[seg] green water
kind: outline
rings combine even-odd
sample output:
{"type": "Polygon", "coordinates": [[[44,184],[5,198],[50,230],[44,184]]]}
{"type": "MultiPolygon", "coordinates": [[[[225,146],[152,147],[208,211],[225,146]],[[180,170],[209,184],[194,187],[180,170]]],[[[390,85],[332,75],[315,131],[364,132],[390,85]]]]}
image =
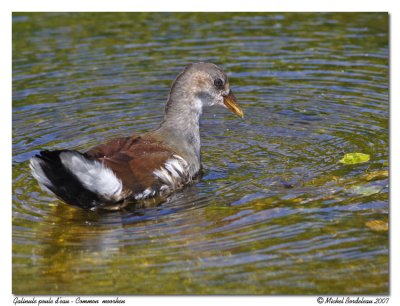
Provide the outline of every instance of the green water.
{"type": "Polygon", "coordinates": [[[388,161],[389,151],[388,128],[388,15],[384,13],[303,13],[225,14],[109,13],[97,14],[19,13],[13,15],[13,284],[13,294],[351,294],[387,294],[389,290],[389,250],[388,232],[384,227],[389,217],[388,188],[388,161]],[[201,122],[203,177],[199,182],[175,194],[159,206],[139,207],[132,205],[121,211],[107,213],[86,211],[67,206],[41,190],[29,172],[29,159],[41,149],[71,148],[83,151],[110,138],[148,130],[159,126],[171,82],[187,63],[202,60],[211,61],[223,67],[230,77],[231,86],[245,112],[245,119],[241,120],[222,108],[206,109],[201,122]],[[369,162],[347,165],[339,162],[345,153],[358,152],[371,155],[369,162]]]}

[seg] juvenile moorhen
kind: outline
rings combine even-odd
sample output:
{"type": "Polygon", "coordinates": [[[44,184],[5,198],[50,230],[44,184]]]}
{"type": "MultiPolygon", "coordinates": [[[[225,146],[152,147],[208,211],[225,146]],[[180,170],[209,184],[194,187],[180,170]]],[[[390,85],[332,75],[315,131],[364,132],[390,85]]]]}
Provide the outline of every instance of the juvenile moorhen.
{"type": "Polygon", "coordinates": [[[192,182],[200,170],[200,146],[199,119],[204,106],[220,105],[226,107],[242,118],[244,113],[238,105],[229,85],[228,79],[224,71],[212,63],[194,63],[187,66],[177,77],[172,85],[165,109],[164,119],[156,130],[139,135],[116,138],[95,147],[84,153],[71,150],[42,151],[31,159],[30,166],[33,175],[38,181],[42,189],[53,193],[66,203],[83,208],[92,209],[99,207],[122,207],[130,201],[141,200],[157,196],[164,196],[192,182]]]}

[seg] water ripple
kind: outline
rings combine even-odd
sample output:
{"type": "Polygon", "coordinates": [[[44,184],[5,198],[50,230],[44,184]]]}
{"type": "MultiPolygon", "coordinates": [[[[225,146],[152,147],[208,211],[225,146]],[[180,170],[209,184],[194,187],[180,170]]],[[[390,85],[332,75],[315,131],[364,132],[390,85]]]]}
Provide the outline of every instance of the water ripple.
{"type": "Polygon", "coordinates": [[[13,223],[13,286],[16,293],[31,294],[67,293],[72,294],[216,293],[221,294],[327,294],[333,292],[353,294],[387,294],[388,238],[386,233],[373,231],[365,225],[370,220],[387,220],[388,208],[388,35],[386,14],[295,14],[291,13],[265,14],[242,13],[228,14],[164,13],[120,14],[21,14],[13,15],[13,223]],[[229,75],[231,86],[244,110],[246,116],[242,121],[222,108],[205,109],[201,123],[203,177],[196,183],[160,202],[140,203],[115,212],[85,211],[68,206],[39,189],[29,172],[29,159],[41,149],[73,148],[83,151],[110,138],[153,129],[160,122],[171,82],[188,61],[212,61],[223,66],[229,75]],[[349,152],[362,152],[372,156],[368,164],[344,165],[338,161],[349,152]],[[36,283],[26,281],[39,273],[42,278],[36,283]]]}

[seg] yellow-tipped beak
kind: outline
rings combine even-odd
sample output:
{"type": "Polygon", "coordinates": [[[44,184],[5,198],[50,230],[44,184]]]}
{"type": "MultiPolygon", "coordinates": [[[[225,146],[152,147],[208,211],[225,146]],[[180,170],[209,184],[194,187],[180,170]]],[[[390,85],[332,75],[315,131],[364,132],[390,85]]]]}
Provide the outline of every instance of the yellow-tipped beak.
{"type": "Polygon", "coordinates": [[[244,117],[244,114],[242,110],[239,106],[237,102],[236,98],[232,92],[231,90],[227,96],[224,96],[224,100],[223,101],[225,106],[229,109],[234,113],[242,118],[244,117]]]}

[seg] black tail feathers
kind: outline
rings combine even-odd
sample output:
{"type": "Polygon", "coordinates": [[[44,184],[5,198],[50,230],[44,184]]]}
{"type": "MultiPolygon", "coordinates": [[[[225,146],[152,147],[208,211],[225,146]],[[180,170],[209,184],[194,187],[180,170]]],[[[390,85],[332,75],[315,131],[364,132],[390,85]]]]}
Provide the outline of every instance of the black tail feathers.
{"type": "Polygon", "coordinates": [[[54,151],[42,151],[37,155],[31,159],[31,163],[30,165],[33,175],[38,181],[41,186],[51,191],[59,198],[68,204],[87,209],[93,208],[104,204],[104,199],[99,195],[85,187],[82,183],[62,162],[59,155],[64,152],[69,152],[73,154],[78,154],[86,158],[86,156],[76,151],[66,150],[56,150],[54,151]]]}

